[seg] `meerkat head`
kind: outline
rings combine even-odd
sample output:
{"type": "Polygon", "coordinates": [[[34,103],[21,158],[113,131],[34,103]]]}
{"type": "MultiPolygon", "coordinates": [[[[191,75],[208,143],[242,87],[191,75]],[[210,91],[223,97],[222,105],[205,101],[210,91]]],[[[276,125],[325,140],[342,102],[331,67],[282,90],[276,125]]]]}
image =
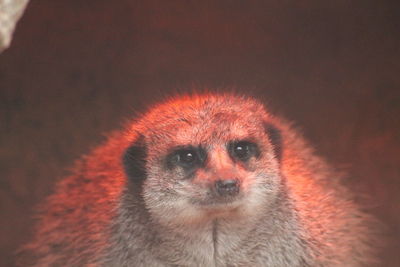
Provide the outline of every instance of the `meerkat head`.
{"type": "Polygon", "coordinates": [[[193,224],[219,218],[256,216],[260,211],[260,207],[265,208],[277,198],[281,182],[280,170],[281,150],[280,130],[274,124],[274,118],[266,112],[261,104],[251,99],[229,95],[200,95],[175,99],[155,107],[129,130],[134,137],[124,156],[124,166],[128,178],[136,187],[140,187],[140,194],[152,218],[163,223],[193,224]]]}

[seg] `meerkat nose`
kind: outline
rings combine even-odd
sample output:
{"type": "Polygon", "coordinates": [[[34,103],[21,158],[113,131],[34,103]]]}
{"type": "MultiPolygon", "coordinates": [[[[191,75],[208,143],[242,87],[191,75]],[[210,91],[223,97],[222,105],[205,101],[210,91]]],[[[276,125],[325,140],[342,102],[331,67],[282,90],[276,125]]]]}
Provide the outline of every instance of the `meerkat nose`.
{"type": "Polygon", "coordinates": [[[215,186],[216,190],[220,196],[232,196],[238,193],[239,191],[239,184],[238,180],[234,179],[226,179],[222,180],[218,180],[215,182],[215,186]]]}

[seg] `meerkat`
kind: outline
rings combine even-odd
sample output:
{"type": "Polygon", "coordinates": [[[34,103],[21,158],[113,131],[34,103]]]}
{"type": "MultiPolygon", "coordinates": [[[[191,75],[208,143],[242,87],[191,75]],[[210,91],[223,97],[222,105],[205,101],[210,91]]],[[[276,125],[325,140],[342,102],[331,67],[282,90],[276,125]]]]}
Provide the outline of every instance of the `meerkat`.
{"type": "Polygon", "coordinates": [[[353,201],[351,192],[342,185],[340,175],[318,157],[291,124],[273,115],[256,99],[230,94],[200,94],[175,98],[155,106],[140,118],[133,121],[120,131],[113,132],[106,142],[76,164],[73,174],[61,181],[41,209],[34,239],[23,248],[20,256],[26,266],[279,266],[369,266],[373,263],[371,239],[371,218],[353,201]]]}

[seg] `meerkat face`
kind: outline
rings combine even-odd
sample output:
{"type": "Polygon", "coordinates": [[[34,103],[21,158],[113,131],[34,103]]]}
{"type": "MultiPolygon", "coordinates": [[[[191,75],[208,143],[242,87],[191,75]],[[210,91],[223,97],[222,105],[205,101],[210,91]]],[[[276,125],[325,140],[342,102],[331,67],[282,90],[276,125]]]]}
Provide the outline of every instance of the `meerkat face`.
{"type": "Polygon", "coordinates": [[[211,99],[203,102],[175,104],[173,111],[160,108],[158,113],[149,115],[143,124],[144,134],[127,152],[125,158],[125,167],[130,178],[137,181],[137,176],[141,176],[142,195],[146,206],[154,218],[162,222],[184,224],[198,223],[221,217],[242,217],[253,216],[260,213],[260,209],[265,209],[276,198],[280,185],[280,147],[279,132],[276,127],[266,121],[268,117],[264,110],[256,103],[236,100],[226,106],[222,100],[211,99]],[[140,166],[137,158],[142,158],[141,162],[145,165],[141,174],[131,166],[140,166]]]}

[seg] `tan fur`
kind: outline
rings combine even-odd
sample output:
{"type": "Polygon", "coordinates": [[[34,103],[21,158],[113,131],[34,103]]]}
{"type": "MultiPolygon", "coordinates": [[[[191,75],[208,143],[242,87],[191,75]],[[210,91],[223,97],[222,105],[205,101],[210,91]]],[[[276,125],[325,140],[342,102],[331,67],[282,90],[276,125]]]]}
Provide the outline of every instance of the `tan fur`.
{"type": "Polygon", "coordinates": [[[351,193],[341,185],[341,177],[320,158],[314,155],[313,151],[289,124],[267,112],[263,105],[253,99],[231,95],[215,95],[209,94],[173,99],[154,107],[140,119],[129,124],[125,130],[113,133],[106,143],[96,149],[77,164],[74,174],[59,183],[55,194],[50,197],[42,209],[35,237],[21,252],[22,266],[252,266],[370,266],[373,262],[371,239],[373,220],[354,203],[351,193]],[[202,148],[207,157],[201,166],[189,171],[167,160],[174,150],[189,145],[202,148]],[[245,162],[236,161],[226,146],[233,140],[251,140],[260,151],[245,162]],[[231,197],[221,196],[214,191],[218,180],[235,178],[239,185],[239,193],[231,197]],[[280,135],[275,141],[268,124],[280,135]],[[131,172],[145,177],[131,177],[130,164],[135,165],[131,172]],[[143,152],[144,158],[136,158],[143,152]]]}

